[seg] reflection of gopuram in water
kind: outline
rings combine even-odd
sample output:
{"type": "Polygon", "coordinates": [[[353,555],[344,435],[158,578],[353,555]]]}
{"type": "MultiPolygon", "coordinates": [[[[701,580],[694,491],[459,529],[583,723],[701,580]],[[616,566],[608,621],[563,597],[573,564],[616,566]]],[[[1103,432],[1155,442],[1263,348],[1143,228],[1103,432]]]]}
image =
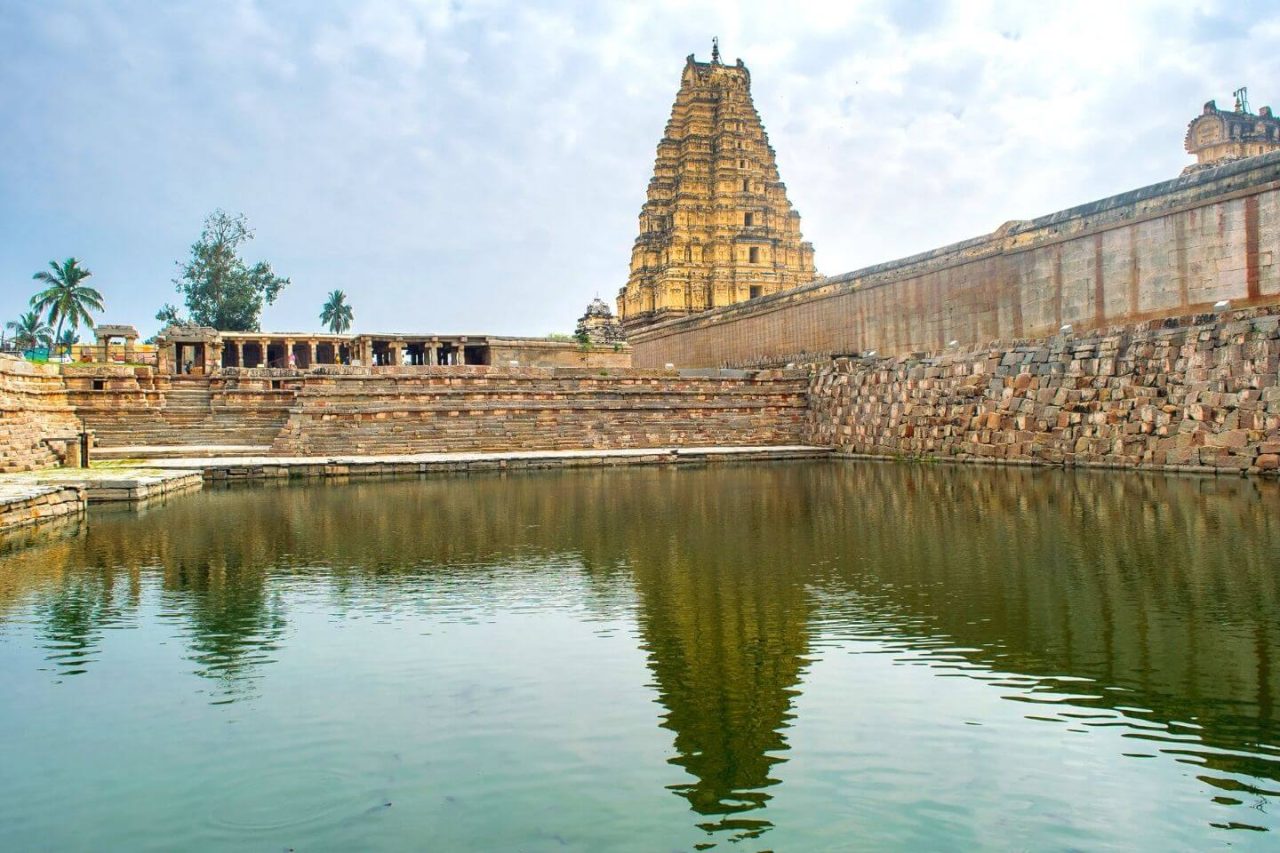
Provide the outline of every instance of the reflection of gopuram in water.
{"type": "MultiPolygon", "coordinates": [[[[1280,587],[1280,484],[1262,481],[860,464],[767,466],[554,473],[210,492],[155,509],[155,524],[123,514],[91,514],[85,528],[36,540],[0,560],[0,631],[16,603],[34,600],[60,676],[92,667],[103,628],[129,618],[146,586],[159,585],[167,609],[182,620],[192,667],[233,697],[255,678],[270,677],[270,660],[289,617],[286,587],[290,576],[319,576],[338,607],[374,587],[379,603],[424,612],[464,590],[506,607],[537,591],[551,572],[578,572],[588,609],[606,620],[636,619],[673,748],[670,789],[690,802],[698,827],[743,836],[768,829],[770,787],[786,782],[786,736],[806,667],[819,634],[826,655],[843,634],[866,637],[872,625],[881,644],[928,656],[937,647],[964,647],[964,674],[1026,703],[1030,716],[1085,709],[1131,723],[1136,745],[1196,764],[1195,774],[1229,798],[1273,796],[1280,783],[1279,723],[1280,587]],[[1223,549],[1223,542],[1248,542],[1254,549],[1223,549]]],[[[955,673],[954,651],[943,664],[955,673]]]]}

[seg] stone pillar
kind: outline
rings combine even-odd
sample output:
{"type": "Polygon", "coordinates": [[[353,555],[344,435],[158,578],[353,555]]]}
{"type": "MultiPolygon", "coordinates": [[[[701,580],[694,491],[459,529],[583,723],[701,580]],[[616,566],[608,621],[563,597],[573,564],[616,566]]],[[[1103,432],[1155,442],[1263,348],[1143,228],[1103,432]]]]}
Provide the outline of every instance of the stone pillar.
{"type": "Polygon", "coordinates": [[[391,353],[391,361],[392,365],[398,368],[402,363],[402,343],[399,341],[392,341],[389,345],[389,349],[391,353]]]}
{"type": "Polygon", "coordinates": [[[244,348],[244,341],[240,340],[236,342],[237,360],[237,365],[240,369],[245,367],[244,348]]]}
{"type": "Polygon", "coordinates": [[[436,366],[438,363],[438,343],[434,341],[426,344],[425,350],[427,354],[427,362],[429,366],[436,366]]]}
{"type": "Polygon", "coordinates": [[[311,339],[308,343],[308,349],[309,353],[308,362],[308,367],[314,367],[317,363],[317,343],[315,339],[311,339]]]}
{"type": "Polygon", "coordinates": [[[135,338],[126,337],[124,340],[124,355],[126,363],[133,363],[134,361],[136,340],[135,338]]]}
{"type": "Polygon", "coordinates": [[[283,366],[287,368],[294,364],[292,359],[294,340],[291,338],[286,338],[284,341],[284,345],[283,366]]]}

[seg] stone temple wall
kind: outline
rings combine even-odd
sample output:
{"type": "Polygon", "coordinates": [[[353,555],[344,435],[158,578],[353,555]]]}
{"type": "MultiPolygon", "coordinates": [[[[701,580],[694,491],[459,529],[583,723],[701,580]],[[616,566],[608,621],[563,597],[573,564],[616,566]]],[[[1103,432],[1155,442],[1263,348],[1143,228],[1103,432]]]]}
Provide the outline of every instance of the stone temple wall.
{"type": "Polygon", "coordinates": [[[1180,470],[1278,473],[1280,457],[1280,307],[1160,320],[1083,336],[1058,336],[1037,342],[986,346],[930,357],[912,355],[889,358],[837,359],[813,373],[807,441],[851,453],[987,462],[1114,466],[1180,470]]]}
{"type": "Polygon", "coordinates": [[[989,235],[805,285],[796,289],[637,330],[629,336],[636,367],[685,366],[769,366],[875,351],[884,356],[943,349],[953,340],[965,347],[1000,340],[1048,337],[1068,323],[1078,332],[1209,310],[1220,299],[1239,307],[1280,302],[1280,156],[1279,152],[1221,166],[1025,222],[1012,222],[989,235]]]}
{"type": "Polygon", "coordinates": [[[61,463],[64,443],[48,440],[75,436],[80,430],[80,423],[68,401],[65,387],[56,367],[35,364],[13,357],[0,355],[0,473],[31,470],[55,466],[61,463]]]}
{"type": "Polygon", "coordinates": [[[236,447],[255,455],[362,454],[798,444],[806,421],[808,383],[805,371],[690,370],[678,372],[604,368],[541,368],[498,366],[367,368],[334,366],[309,370],[225,370],[214,376],[168,377],[145,368],[80,367],[68,368],[69,400],[103,447],[147,446],[236,447]]]}
{"type": "Polygon", "coordinates": [[[674,446],[798,445],[807,417],[807,373],[800,371],[699,371],[697,375],[678,375],[669,371],[465,368],[394,375],[309,375],[299,390],[288,421],[271,449],[275,454],[379,454],[421,452],[634,448],[674,446]]]}

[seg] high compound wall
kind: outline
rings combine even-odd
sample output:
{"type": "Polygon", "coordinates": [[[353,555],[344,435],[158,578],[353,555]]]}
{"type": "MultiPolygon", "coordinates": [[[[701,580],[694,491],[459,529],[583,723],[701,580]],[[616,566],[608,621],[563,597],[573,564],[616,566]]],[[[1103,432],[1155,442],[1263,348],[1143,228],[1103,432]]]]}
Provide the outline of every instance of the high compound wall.
{"type": "Polygon", "coordinates": [[[58,440],[73,437],[80,432],[80,423],[69,404],[63,383],[56,367],[35,364],[0,354],[0,473],[30,470],[58,465],[61,460],[60,451],[66,443],[58,440]]]}
{"type": "Polygon", "coordinates": [[[941,350],[954,340],[961,346],[1051,336],[1066,323],[1078,332],[1210,309],[1220,299],[1238,307],[1280,301],[1280,270],[1275,263],[1280,244],[1280,157],[1278,153],[1221,166],[1025,222],[1010,222],[994,233],[920,254],[815,282],[793,290],[675,320],[629,334],[635,366],[766,366],[875,351],[882,355],[941,350]]]}
{"type": "Polygon", "coordinates": [[[930,357],[836,359],[813,374],[808,441],[850,453],[989,462],[1269,473],[1280,471],[1280,307],[1156,321],[1103,333],[982,347],[930,357]]]}

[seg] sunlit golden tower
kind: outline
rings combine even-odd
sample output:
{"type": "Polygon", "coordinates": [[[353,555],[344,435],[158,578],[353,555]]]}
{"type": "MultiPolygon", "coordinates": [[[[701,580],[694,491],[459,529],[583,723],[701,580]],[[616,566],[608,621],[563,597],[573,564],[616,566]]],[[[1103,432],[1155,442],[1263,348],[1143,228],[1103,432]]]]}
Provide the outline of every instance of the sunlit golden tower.
{"type": "Polygon", "coordinates": [[[619,316],[628,331],[662,320],[779,292],[815,278],[812,244],[802,241],[799,214],[792,208],[750,91],[750,74],[740,58],[733,67],[721,63],[718,48],[714,46],[711,61],[703,64],[688,56],[670,119],[658,147],[655,168],[639,219],[640,232],[634,244],[629,278],[618,299],[619,316]]]}

